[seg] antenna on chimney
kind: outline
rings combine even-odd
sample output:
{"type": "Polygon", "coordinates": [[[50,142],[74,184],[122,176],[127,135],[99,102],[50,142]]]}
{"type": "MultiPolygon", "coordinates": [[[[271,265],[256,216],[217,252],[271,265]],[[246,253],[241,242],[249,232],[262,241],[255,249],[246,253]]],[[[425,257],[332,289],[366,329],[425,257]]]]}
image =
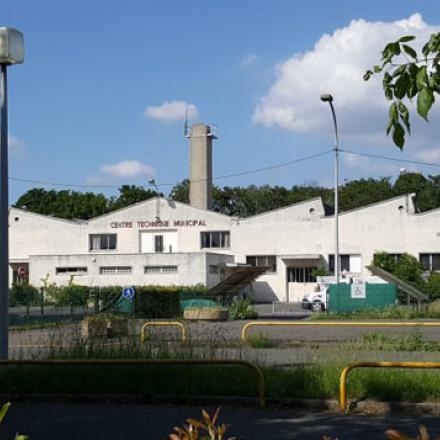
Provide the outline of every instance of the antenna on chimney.
{"type": "Polygon", "coordinates": [[[184,127],[184,136],[187,138],[189,138],[188,127],[188,108],[186,105],[185,110],[184,127]]]}

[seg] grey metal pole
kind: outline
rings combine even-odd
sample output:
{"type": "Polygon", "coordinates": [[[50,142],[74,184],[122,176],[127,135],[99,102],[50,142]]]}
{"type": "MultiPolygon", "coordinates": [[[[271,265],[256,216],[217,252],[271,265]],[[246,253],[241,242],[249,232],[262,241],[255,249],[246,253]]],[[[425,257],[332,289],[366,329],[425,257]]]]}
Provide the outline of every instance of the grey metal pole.
{"type": "Polygon", "coordinates": [[[0,223],[0,359],[8,359],[8,354],[9,306],[9,269],[8,228],[9,206],[8,199],[8,116],[7,93],[7,66],[2,63],[0,78],[0,116],[1,120],[0,127],[0,223]]]}
{"type": "Polygon", "coordinates": [[[334,184],[335,185],[334,190],[335,229],[335,257],[334,261],[335,267],[335,280],[337,285],[340,280],[339,248],[339,202],[338,198],[339,180],[339,142],[337,122],[336,117],[335,110],[331,99],[329,102],[332,114],[334,124],[335,134],[335,145],[334,152],[335,150],[334,184]]]}

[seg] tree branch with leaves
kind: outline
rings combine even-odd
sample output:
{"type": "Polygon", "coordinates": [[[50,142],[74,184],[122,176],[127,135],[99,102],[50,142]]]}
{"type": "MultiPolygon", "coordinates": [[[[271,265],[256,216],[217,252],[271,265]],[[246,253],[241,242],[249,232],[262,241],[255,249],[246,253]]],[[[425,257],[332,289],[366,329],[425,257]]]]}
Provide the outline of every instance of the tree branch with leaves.
{"type": "Polygon", "coordinates": [[[391,102],[389,109],[389,118],[386,133],[391,136],[395,145],[402,149],[405,143],[405,134],[411,134],[410,116],[408,108],[404,101],[417,99],[417,113],[428,123],[428,115],[435,101],[435,96],[440,93],[440,32],[432,35],[423,47],[420,55],[409,43],[417,38],[413,36],[403,36],[396,41],[388,43],[382,51],[381,65],[374,65],[373,70],[367,70],[363,77],[366,82],[375,74],[383,74],[382,83],[385,97],[391,102]],[[408,61],[404,63],[396,63],[395,59],[402,56],[408,61]]]}

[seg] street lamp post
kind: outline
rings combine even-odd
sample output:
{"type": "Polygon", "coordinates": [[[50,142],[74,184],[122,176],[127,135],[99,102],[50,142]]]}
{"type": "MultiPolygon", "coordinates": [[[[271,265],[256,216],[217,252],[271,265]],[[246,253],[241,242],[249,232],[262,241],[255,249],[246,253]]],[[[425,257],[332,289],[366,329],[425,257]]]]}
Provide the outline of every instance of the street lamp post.
{"type": "Polygon", "coordinates": [[[0,142],[0,359],[8,359],[8,331],[9,322],[8,318],[9,310],[9,274],[8,223],[9,211],[8,188],[8,118],[7,85],[7,67],[10,65],[23,63],[24,59],[24,43],[23,34],[15,29],[7,27],[0,27],[0,142]]]}
{"type": "Polygon", "coordinates": [[[156,184],[155,179],[150,179],[148,183],[149,183],[149,185],[154,187],[157,195],[156,198],[156,221],[160,221],[160,197],[158,185],[156,184]]]}
{"type": "Polygon", "coordinates": [[[333,98],[331,94],[324,94],[320,96],[321,101],[329,103],[331,109],[334,126],[335,136],[335,145],[334,149],[335,155],[334,180],[334,199],[335,221],[335,254],[334,261],[335,279],[337,285],[340,279],[339,249],[339,203],[338,199],[339,177],[339,142],[337,122],[336,117],[335,110],[333,104],[333,98]]]}

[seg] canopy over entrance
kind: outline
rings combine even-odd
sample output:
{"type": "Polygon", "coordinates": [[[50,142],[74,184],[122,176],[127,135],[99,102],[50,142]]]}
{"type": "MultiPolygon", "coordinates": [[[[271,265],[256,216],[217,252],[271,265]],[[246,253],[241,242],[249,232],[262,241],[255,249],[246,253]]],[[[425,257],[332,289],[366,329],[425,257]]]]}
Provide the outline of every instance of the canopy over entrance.
{"type": "Polygon", "coordinates": [[[249,285],[258,277],[267,271],[271,266],[260,266],[239,265],[235,266],[226,266],[221,269],[224,276],[224,279],[214,286],[202,296],[211,298],[214,297],[232,297],[237,295],[241,292],[243,288],[249,285]]]}

